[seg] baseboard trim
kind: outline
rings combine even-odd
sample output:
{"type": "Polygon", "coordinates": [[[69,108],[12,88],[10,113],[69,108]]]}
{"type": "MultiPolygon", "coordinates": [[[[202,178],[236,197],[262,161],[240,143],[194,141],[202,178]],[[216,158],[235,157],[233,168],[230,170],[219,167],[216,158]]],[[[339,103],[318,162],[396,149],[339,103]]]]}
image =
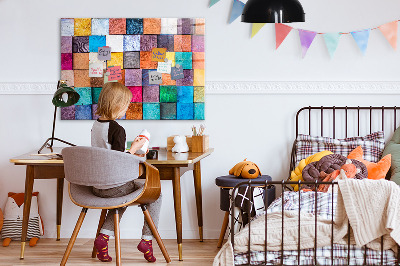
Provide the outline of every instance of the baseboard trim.
{"type": "MultiPolygon", "coordinates": [[[[400,94],[400,81],[326,81],[322,82],[316,81],[265,81],[261,82],[247,81],[211,81],[206,83],[206,94],[294,94],[381,94],[390,94],[395,95],[400,94]]],[[[7,95],[17,95],[21,94],[32,95],[51,95],[54,93],[57,83],[18,83],[0,83],[0,94],[7,95]]]]}

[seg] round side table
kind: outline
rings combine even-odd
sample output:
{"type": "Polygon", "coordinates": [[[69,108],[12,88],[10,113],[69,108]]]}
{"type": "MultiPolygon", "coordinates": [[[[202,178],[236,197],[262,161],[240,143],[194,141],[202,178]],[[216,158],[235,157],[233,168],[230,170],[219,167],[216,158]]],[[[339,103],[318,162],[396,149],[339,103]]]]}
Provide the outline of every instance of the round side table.
{"type": "MultiPolygon", "coordinates": [[[[258,177],[254,179],[247,179],[230,175],[225,176],[216,177],[215,181],[216,185],[220,187],[220,209],[225,212],[224,220],[223,221],[219,239],[217,246],[219,248],[221,247],[223,242],[226,231],[228,225],[230,212],[230,190],[240,183],[245,182],[250,180],[253,181],[261,181],[265,182],[266,180],[273,181],[271,177],[267,175],[263,175],[258,177]]],[[[267,206],[274,201],[275,197],[275,187],[271,186],[268,190],[267,206]]]]}

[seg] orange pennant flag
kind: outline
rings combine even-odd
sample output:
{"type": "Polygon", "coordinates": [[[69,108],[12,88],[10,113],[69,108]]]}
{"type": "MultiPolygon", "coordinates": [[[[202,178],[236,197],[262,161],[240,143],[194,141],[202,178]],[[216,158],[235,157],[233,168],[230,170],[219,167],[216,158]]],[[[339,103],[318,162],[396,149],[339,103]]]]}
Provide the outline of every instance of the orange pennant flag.
{"type": "Polygon", "coordinates": [[[395,51],[397,47],[397,37],[398,25],[398,21],[392,21],[394,22],[387,23],[378,27],[383,34],[386,38],[395,51]]]}
{"type": "Polygon", "coordinates": [[[276,39],[276,49],[278,49],[278,48],[290,32],[292,29],[293,28],[284,24],[279,23],[275,23],[276,39]]]}

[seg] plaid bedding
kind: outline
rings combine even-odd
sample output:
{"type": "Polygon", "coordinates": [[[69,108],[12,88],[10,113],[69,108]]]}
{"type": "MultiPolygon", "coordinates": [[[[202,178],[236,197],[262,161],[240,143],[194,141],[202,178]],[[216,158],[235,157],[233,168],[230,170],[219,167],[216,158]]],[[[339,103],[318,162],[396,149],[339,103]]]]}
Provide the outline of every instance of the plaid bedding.
{"type": "MultiPolygon", "coordinates": [[[[332,263],[331,251],[331,247],[329,246],[317,249],[316,265],[324,265],[328,266],[335,265],[381,265],[381,252],[373,250],[361,248],[350,244],[350,260],[348,264],[348,254],[347,245],[343,245],[333,244],[333,261],[332,263]],[[366,257],[364,262],[364,254],[366,251],[366,257]]],[[[314,250],[312,249],[300,250],[300,265],[314,265],[314,250]]],[[[297,250],[295,251],[284,251],[283,258],[283,265],[298,265],[298,261],[297,250]]],[[[265,252],[250,252],[250,265],[265,265],[264,260],[265,256],[265,252]]],[[[274,252],[267,252],[267,261],[266,265],[281,265],[281,254],[279,250],[274,252]]],[[[383,265],[396,265],[395,253],[391,250],[387,250],[383,252],[383,265]]],[[[235,265],[248,265],[248,257],[247,253],[243,253],[235,255],[235,265]]]]}
{"type": "Polygon", "coordinates": [[[301,160],[321,151],[326,150],[332,151],[334,153],[340,154],[347,157],[350,152],[358,146],[362,147],[364,154],[364,159],[368,161],[375,162],[380,160],[384,147],[384,135],[383,131],[377,131],[379,132],[372,133],[363,137],[354,137],[342,139],[335,139],[327,137],[314,136],[299,134],[296,140],[295,149],[295,165],[298,165],[301,160]]]}
{"type": "MultiPolygon", "coordinates": [[[[296,210],[300,209],[301,212],[313,213],[327,219],[332,219],[332,208],[335,215],[336,201],[336,194],[317,192],[317,199],[315,202],[315,192],[295,192],[289,191],[284,193],[283,197],[277,198],[269,207],[266,214],[281,211],[283,203],[284,210],[296,210]]],[[[317,265],[365,265],[364,262],[368,265],[381,265],[381,252],[362,247],[358,247],[354,245],[350,245],[350,263],[347,262],[348,256],[348,245],[333,244],[333,252],[334,260],[332,264],[331,250],[331,246],[328,246],[316,249],[317,261],[317,265]],[[363,257],[366,252],[366,258],[363,257]]],[[[314,249],[305,249],[300,251],[300,257],[296,250],[289,251],[285,250],[283,254],[283,265],[298,265],[298,257],[300,258],[300,265],[314,265],[314,249]]],[[[267,251],[267,265],[281,265],[281,251],[267,251]]],[[[260,264],[265,265],[265,252],[250,252],[250,265],[255,265],[260,264]]],[[[394,252],[391,250],[385,250],[383,253],[383,265],[395,265],[396,259],[394,252]]],[[[248,265],[248,253],[235,254],[235,265],[248,265]]],[[[255,216],[253,220],[265,214],[265,213],[255,216]]]]}

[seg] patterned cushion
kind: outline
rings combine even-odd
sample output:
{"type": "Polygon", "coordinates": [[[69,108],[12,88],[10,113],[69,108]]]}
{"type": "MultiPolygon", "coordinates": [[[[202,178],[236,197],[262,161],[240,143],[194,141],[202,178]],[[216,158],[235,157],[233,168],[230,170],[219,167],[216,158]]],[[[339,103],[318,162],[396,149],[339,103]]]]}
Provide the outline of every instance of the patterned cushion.
{"type": "Polygon", "coordinates": [[[295,147],[295,164],[297,165],[303,159],[318,152],[325,150],[328,150],[334,153],[339,154],[346,156],[354,149],[358,146],[361,146],[364,151],[364,159],[368,161],[374,162],[378,162],[380,160],[384,147],[384,135],[383,131],[379,131],[370,134],[363,137],[354,137],[342,139],[335,139],[327,137],[314,136],[299,134],[296,140],[295,147]]]}

